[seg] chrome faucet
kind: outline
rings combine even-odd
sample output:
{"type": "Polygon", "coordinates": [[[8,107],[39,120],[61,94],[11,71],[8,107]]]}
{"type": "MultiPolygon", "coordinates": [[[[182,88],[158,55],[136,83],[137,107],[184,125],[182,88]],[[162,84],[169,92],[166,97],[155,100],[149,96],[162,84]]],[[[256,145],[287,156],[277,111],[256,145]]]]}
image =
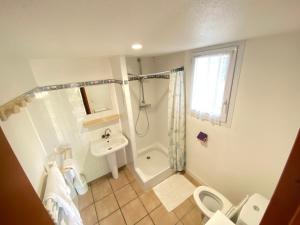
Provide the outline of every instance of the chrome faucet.
{"type": "Polygon", "coordinates": [[[106,128],[104,134],[102,135],[102,139],[108,139],[110,137],[111,133],[111,129],[110,128],[106,128]]]}

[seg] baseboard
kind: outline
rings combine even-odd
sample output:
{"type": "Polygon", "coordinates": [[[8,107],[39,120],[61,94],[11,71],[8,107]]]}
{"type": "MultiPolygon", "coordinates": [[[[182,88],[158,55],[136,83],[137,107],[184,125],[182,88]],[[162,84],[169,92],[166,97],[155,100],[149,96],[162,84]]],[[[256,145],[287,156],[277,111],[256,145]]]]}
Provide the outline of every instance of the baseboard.
{"type": "Polygon", "coordinates": [[[186,173],[189,175],[198,182],[202,185],[209,186],[209,184],[204,180],[198,176],[193,172],[189,169],[186,169],[186,173]]]}

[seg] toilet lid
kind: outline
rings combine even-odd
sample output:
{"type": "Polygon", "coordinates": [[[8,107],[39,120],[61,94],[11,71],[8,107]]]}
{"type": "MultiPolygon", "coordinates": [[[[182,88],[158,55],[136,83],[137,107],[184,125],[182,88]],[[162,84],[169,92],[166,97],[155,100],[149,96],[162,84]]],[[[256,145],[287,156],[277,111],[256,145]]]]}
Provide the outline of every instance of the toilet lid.
{"type": "Polygon", "coordinates": [[[222,213],[219,211],[217,211],[208,221],[206,224],[207,225],[234,225],[234,223],[222,213]]]}

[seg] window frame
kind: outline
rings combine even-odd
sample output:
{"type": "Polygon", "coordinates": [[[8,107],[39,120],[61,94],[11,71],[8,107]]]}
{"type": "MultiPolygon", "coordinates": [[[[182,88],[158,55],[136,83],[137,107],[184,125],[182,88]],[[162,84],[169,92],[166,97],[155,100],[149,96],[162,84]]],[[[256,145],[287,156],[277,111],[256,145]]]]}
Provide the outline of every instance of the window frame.
{"type": "Polygon", "coordinates": [[[236,97],[238,85],[239,75],[240,75],[242,59],[244,51],[245,41],[238,41],[240,42],[235,42],[219,45],[202,48],[196,49],[191,52],[191,64],[192,62],[191,71],[191,81],[190,85],[191,89],[189,103],[189,111],[192,116],[197,118],[191,111],[191,104],[194,85],[193,87],[194,75],[195,59],[200,56],[205,56],[212,55],[220,53],[230,52],[231,56],[228,75],[224,92],[224,99],[227,99],[227,107],[223,105],[222,114],[220,118],[221,122],[218,124],[226,127],[230,127],[232,122],[234,108],[236,97]]]}

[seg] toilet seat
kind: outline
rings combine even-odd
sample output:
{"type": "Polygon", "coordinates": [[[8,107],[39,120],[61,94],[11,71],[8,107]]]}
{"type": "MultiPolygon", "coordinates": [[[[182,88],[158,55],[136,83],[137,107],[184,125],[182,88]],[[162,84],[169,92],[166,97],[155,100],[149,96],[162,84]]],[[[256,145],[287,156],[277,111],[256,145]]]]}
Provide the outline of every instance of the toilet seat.
{"type": "MultiPolygon", "coordinates": [[[[216,212],[217,210],[221,211],[224,215],[231,209],[233,205],[232,204],[227,198],[213,188],[206,186],[199,186],[194,192],[193,196],[194,198],[196,203],[202,212],[209,218],[213,216],[216,212]],[[209,207],[213,205],[219,207],[214,210],[210,210],[209,207]]],[[[216,207],[211,207],[214,208],[216,207]]]]}

